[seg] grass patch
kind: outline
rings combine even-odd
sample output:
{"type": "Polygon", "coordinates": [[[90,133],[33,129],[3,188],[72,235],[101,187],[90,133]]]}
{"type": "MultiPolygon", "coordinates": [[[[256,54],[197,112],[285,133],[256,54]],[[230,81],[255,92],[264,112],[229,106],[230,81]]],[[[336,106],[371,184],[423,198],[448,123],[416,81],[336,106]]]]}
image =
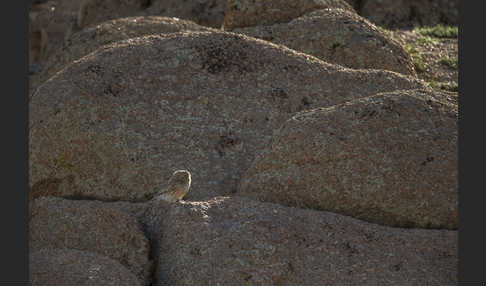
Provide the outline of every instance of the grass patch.
{"type": "Polygon", "coordinates": [[[426,71],[426,67],[423,59],[421,54],[419,52],[414,46],[410,45],[405,45],[404,47],[406,50],[410,55],[416,72],[419,73],[423,73],[426,71]]]}
{"type": "Polygon", "coordinates": [[[420,34],[424,36],[426,36],[438,38],[458,38],[458,27],[456,26],[448,26],[437,24],[439,25],[434,26],[424,27],[420,27],[414,28],[413,32],[419,33],[420,34]]]}
{"type": "Polygon", "coordinates": [[[428,36],[422,35],[416,42],[423,45],[428,44],[434,44],[440,41],[436,38],[435,38],[428,36]]]}
{"type": "Polygon", "coordinates": [[[440,64],[444,65],[452,69],[457,70],[458,68],[458,62],[456,58],[455,60],[447,57],[448,58],[443,58],[440,60],[440,64]]]}
{"type": "Polygon", "coordinates": [[[444,90],[454,92],[458,92],[458,84],[454,82],[438,82],[433,80],[429,82],[429,85],[433,88],[437,90],[444,90]]]}

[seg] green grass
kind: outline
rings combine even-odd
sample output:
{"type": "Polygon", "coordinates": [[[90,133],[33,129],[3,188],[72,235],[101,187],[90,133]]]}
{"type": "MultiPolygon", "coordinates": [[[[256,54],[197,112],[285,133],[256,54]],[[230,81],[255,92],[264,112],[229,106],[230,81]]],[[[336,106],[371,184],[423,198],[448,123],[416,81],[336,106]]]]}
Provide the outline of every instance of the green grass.
{"type": "Polygon", "coordinates": [[[422,56],[414,46],[408,45],[403,46],[410,55],[416,72],[419,73],[423,73],[426,71],[426,67],[424,62],[422,56]]]}
{"type": "Polygon", "coordinates": [[[433,37],[438,38],[458,38],[458,27],[456,26],[451,26],[438,25],[434,26],[424,27],[420,27],[414,28],[414,30],[413,31],[422,35],[425,36],[433,37]]]}
{"type": "Polygon", "coordinates": [[[458,84],[454,82],[438,82],[433,80],[429,82],[429,85],[433,88],[437,90],[444,90],[454,92],[458,92],[458,84]]]}
{"type": "Polygon", "coordinates": [[[440,63],[452,69],[457,70],[458,68],[458,63],[457,59],[453,59],[446,57],[448,58],[442,58],[440,61],[440,63]]]}

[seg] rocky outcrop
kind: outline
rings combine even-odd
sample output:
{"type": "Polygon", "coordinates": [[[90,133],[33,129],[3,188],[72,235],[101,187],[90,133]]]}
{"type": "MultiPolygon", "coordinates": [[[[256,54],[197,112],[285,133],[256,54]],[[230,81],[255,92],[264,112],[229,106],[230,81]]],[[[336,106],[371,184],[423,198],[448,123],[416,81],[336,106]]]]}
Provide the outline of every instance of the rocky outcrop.
{"type": "Polygon", "coordinates": [[[151,0],[83,0],[78,11],[77,18],[77,23],[78,27],[83,28],[92,25],[98,24],[109,20],[137,15],[143,11],[149,4],[151,0]]]}
{"type": "Polygon", "coordinates": [[[222,28],[226,30],[231,30],[237,28],[247,27],[261,25],[269,25],[288,22],[305,14],[316,10],[328,8],[338,8],[355,11],[350,5],[343,0],[302,0],[298,1],[290,0],[228,0],[226,7],[226,11],[222,28]]]}
{"type": "Polygon", "coordinates": [[[129,17],[106,21],[97,25],[93,25],[78,32],[66,39],[61,48],[54,53],[47,59],[38,81],[33,83],[34,88],[44,81],[69,64],[102,46],[111,43],[136,37],[153,34],[160,34],[187,31],[208,31],[212,29],[198,25],[191,21],[168,17],[154,16],[139,16],[137,17],[129,17]]]}
{"type": "Polygon", "coordinates": [[[200,25],[216,28],[220,28],[222,26],[225,14],[226,0],[206,0],[190,1],[170,0],[152,0],[150,5],[144,12],[145,15],[157,15],[173,17],[190,20],[200,25]]]}
{"type": "MultiPolygon", "coordinates": [[[[90,252],[116,260],[132,272],[138,279],[141,285],[148,285],[150,281],[151,269],[151,262],[149,258],[149,244],[135,217],[111,207],[107,207],[106,203],[95,201],[80,201],[49,197],[42,197],[34,200],[31,204],[29,218],[29,249],[33,252],[44,248],[57,249],[62,249],[66,248],[90,252]]],[[[72,266],[74,271],[78,271],[77,264],[72,266]]],[[[56,263],[56,258],[52,258],[52,263],[56,263]]],[[[76,255],[67,253],[67,256],[76,255]]]]}
{"type": "Polygon", "coordinates": [[[243,178],[239,194],[260,200],[279,203],[292,206],[330,211],[385,225],[405,227],[458,229],[458,215],[457,106],[435,100],[431,94],[425,91],[413,90],[392,92],[355,100],[340,105],[301,112],[290,119],[275,133],[271,143],[257,158],[243,178]]]}
{"type": "Polygon", "coordinates": [[[192,32],[135,38],[106,45],[62,70],[39,87],[29,103],[30,141],[29,179],[31,188],[40,194],[47,185],[51,195],[94,198],[105,200],[146,200],[159,191],[175,170],[186,169],[193,174],[191,189],[186,197],[188,200],[206,198],[219,194],[233,193],[241,175],[270,139],[273,131],[296,112],[306,109],[338,104],[377,93],[402,89],[425,88],[422,81],[383,70],[353,70],[326,63],[314,57],[263,41],[237,34],[222,32],[192,32]]]}
{"type": "Polygon", "coordinates": [[[385,26],[389,28],[423,26],[430,26],[438,24],[453,25],[458,25],[458,5],[459,1],[453,0],[431,0],[427,1],[417,0],[366,0],[361,5],[361,9],[358,11],[361,15],[377,25],[385,26]]]}
{"type": "Polygon", "coordinates": [[[260,202],[241,197],[217,197],[207,201],[174,203],[169,207],[163,202],[155,203],[147,214],[152,230],[155,256],[158,261],[152,285],[365,285],[457,285],[457,232],[446,230],[403,229],[380,226],[333,213],[307,210],[260,202]]]}
{"type": "Polygon", "coordinates": [[[29,8],[29,51],[30,57],[28,63],[32,65],[39,64],[43,61],[61,45],[63,40],[78,29],[76,25],[76,15],[80,5],[79,0],[50,0],[32,4],[29,8]]]}
{"type": "Polygon", "coordinates": [[[96,253],[71,249],[41,249],[30,254],[29,259],[29,285],[36,286],[52,285],[61,286],[83,285],[98,286],[103,286],[107,285],[114,286],[137,286],[142,285],[135,275],[117,261],[96,253]]]}
{"type": "Polygon", "coordinates": [[[408,75],[416,76],[410,56],[401,45],[371,23],[354,12],[341,9],[321,9],[304,15],[289,22],[267,26],[257,26],[232,30],[236,32],[286,46],[292,49],[312,55],[327,62],[341,65],[346,67],[358,69],[381,69],[393,71],[408,75]]]}
{"type": "Polygon", "coordinates": [[[206,0],[190,1],[168,0],[89,0],[85,0],[78,13],[78,27],[85,27],[118,18],[122,18],[132,16],[158,16],[175,17],[186,20],[192,21],[200,25],[216,28],[220,28],[223,22],[226,4],[226,0],[206,0]]]}

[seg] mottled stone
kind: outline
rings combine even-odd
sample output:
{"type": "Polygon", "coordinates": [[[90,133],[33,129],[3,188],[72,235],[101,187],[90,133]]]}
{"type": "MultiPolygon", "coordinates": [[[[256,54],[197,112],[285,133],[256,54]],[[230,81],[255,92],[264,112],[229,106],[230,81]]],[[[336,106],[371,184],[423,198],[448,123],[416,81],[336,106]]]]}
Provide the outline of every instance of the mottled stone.
{"type": "Polygon", "coordinates": [[[76,23],[77,16],[77,11],[79,8],[79,0],[52,0],[48,1],[38,1],[33,3],[29,6],[28,15],[29,66],[29,95],[33,92],[38,85],[39,79],[45,61],[60,47],[64,39],[74,32],[78,30],[76,23]]]}
{"type": "Polygon", "coordinates": [[[298,1],[292,0],[228,0],[226,7],[226,11],[222,28],[226,30],[231,30],[235,28],[263,25],[270,25],[280,23],[285,23],[290,21],[305,14],[316,10],[328,8],[338,8],[355,11],[350,5],[343,0],[302,0],[298,1]]]}
{"type": "Polygon", "coordinates": [[[239,33],[284,45],[292,49],[312,55],[327,62],[341,65],[346,67],[358,69],[381,69],[393,71],[408,75],[416,76],[411,57],[401,45],[374,25],[354,12],[341,9],[321,9],[304,15],[289,22],[267,26],[257,26],[238,29],[234,29],[233,32],[239,33]]]}
{"type": "Polygon", "coordinates": [[[102,46],[111,43],[136,37],[154,34],[160,34],[187,31],[208,31],[212,29],[198,25],[191,21],[168,17],[154,16],[135,16],[106,21],[97,25],[90,26],[72,35],[63,43],[62,47],[50,56],[47,60],[38,81],[32,83],[36,87],[63,68],[74,61],[92,52],[102,46]]]}
{"type": "Polygon", "coordinates": [[[34,286],[71,286],[75,285],[80,286],[135,286],[142,285],[135,275],[124,266],[117,261],[96,253],[71,249],[41,249],[30,254],[29,259],[29,285],[34,286]]]}
{"type": "Polygon", "coordinates": [[[437,101],[429,91],[411,90],[381,94],[352,101],[340,105],[301,112],[290,119],[274,134],[272,142],[258,157],[242,179],[239,194],[260,200],[279,203],[292,206],[330,211],[385,225],[408,227],[458,229],[458,210],[457,105],[437,101]]]}
{"type": "Polygon", "coordinates": [[[107,200],[146,200],[159,192],[175,170],[186,169],[192,174],[191,191],[184,199],[199,199],[216,195],[234,193],[240,177],[271,137],[274,129],[296,112],[306,109],[332,105],[382,92],[400,89],[425,88],[424,83],[414,78],[382,70],[353,70],[326,63],[312,56],[264,41],[227,32],[186,32],[135,38],[106,45],[62,70],[41,85],[33,95],[29,105],[30,138],[29,180],[31,188],[42,194],[44,186],[49,186],[51,195],[85,197],[107,200]]]}
{"type": "Polygon", "coordinates": [[[458,25],[458,0],[431,0],[427,1],[419,0],[367,0],[362,4],[359,12],[363,17],[367,18],[373,23],[391,28],[401,27],[428,26],[439,24],[454,25],[458,25]]]}
{"type": "Polygon", "coordinates": [[[142,285],[149,285],[152,263],[149,259],[149,247],[148,240],[143,233],[138,224],[136,218],[113,207],[108,207],[106,202],[94,201],[67,200],[52,197],[42,197],[31,202],[29,218],[29,251],[35,251],[45,248],[67,248],[91,252],[114,259],[129,269],[140,281],[142,285]]]}
{"type": "Polygon", "coordinates": [[[77,17],[77,23],[78,27],[83,28],[92,25],[101,23],[109,20],[137,15],[145,9],[150,2],[150,0],[82,0],[77,17]]]}
{"type": "Polygon", "coordinates": [[[157,15],[173,17],[190,20],[200,25],[216,28],[221,28],[224,19],[227,0],[199,0],[195,1],[165,0],[152,0],[150,5],[144,12],[145,15],[157,15]]]}
{"type": "Polygon", "coordinates": [[[153,237],[155,257],[158,261],[152,285],[328,285],[332,286],[347,285],[437,285],[457,285],[457,231],[443,230],[403,229],[377,225],[332,213],[288,207],[276,204],[259,202],[242,197],[217,197],[208,201],[175,203],[169,206],[164,202],[158,201],[146,215],[153,237]]]}

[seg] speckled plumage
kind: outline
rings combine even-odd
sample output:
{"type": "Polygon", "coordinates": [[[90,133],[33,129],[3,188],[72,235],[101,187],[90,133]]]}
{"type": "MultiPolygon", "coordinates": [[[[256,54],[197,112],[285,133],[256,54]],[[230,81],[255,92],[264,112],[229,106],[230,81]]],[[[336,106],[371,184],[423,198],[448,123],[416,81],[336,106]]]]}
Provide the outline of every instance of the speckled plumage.
{"type": "Polygon", "coordinates": [[[156,197],[157,199],[161,199],[166,201],[173,202],[180,200],[188,193],[191,183],[191,175],[189,171],[185,170],[176,170],[173,174],[169,180],[167,185],[156,197]]]}

